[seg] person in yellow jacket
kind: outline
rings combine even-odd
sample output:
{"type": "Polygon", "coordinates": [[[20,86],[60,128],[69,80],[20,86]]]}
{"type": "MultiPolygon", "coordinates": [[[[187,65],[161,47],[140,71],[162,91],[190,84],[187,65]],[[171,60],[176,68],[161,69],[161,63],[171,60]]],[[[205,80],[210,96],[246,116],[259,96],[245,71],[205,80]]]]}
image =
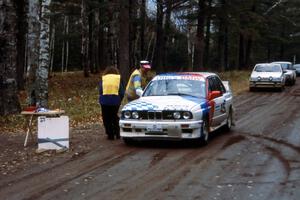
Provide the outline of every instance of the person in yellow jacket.
{"type": "Polygon", "coordinates": [[[103,123],[107,135],[109,140],[118,139],[120,138],[120,133],[119,122],[118,111],[121,103],[124,96],[124,88],[122,84],[121,77],[117,68],[113,67],[108,67],[104,70],[101,81],[99,83],[99,102],[101,106],[103,123]]]}
{"type": "Polygon", "coordinates": [[[141,96],[146,85],[147,84],[146,79],[147,72],[151,69],[151,66],[149,62],[147,61],[140,61],[140,66],[136,69],[134,71],[131,75],[129,79],[128,83],[126,87],[126,95],[128,102],[129,102],[138,98],[141,96]]]}

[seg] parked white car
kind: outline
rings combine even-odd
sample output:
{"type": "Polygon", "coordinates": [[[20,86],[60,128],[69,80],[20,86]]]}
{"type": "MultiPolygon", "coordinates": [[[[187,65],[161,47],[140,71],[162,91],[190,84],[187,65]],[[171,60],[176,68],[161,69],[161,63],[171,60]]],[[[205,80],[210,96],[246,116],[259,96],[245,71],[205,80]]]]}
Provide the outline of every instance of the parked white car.
{"type": "Polygon", "coordinates": [[[271,63],[275,64],[280,64],[283,70],[286,77],[286,86],[287,84],[291,85],[294,85],[296,81],[296,73],[292,66],[292,63],[291,62],[281,61],[278,61],[274,62],[271,63]]]}
{"type": "Polygon", "coordinates": [[[297,76],[299,76],[300,74],[300,64],[297,64],[293,65],[293,67],[294,71],[295,70],[297,76]]]}
{"type": "Polygon", "coordinates": [[[285,84],[285,76],[282,68],[280,64],[268,63],[259,63],[261,64],[256,64],[253,70],[249,79],[249,90],[252,91],[256,88],[278,88],[283,91],[285,84]]]}
{"type": "Polygon", "coordinates": [[[209,133],[214,130],[224,126],[229,130],[233,123],[233,107],[232,102],[233,96],[228,82],[223,83],[217,75],[213,73],[193,73],[173,73],[158,75],[150,82],[143,93],[142,97],[125,105],[122,110],[121,114],[121,118],[119,122],[120,126],[120,134],[125,143],[130,143],[133,139],[140,140],[144,139],[167,140],[198,139],[207,144],[209,133]]]}

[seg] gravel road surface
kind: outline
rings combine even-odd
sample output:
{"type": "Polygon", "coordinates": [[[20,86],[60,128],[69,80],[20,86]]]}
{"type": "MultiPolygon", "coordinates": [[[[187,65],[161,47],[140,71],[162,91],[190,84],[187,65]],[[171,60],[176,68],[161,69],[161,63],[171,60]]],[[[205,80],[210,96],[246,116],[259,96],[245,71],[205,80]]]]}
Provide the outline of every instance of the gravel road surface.
{"type": "Polygon", "coordinates": [[[208,145],[200,147],[193,143],[187,142],[145,142],[132,146],[127,146],[120,140],[111,142],[104,139],[100,140],[97,148],[85,154],[80,154],[72,158],[57,160],[43,167],[37,166],[4,179],[0,179],[0,199],[18,200],[23,199],[110,199],[173,199],[207,199],[276,200],[300,200],[300,79],[295,86],[286,88],[283,92],[270,91],[246,92],[235,97],[236,125],[230,133],[217,132],[212,135],[208,145]]]}

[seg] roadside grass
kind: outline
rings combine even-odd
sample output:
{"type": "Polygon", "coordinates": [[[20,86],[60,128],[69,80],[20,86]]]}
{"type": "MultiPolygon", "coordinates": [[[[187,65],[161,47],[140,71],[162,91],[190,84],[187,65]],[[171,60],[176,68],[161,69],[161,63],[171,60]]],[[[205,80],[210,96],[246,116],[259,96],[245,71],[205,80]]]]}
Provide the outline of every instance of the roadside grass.
{"type": "Polygon", "coordinates": [[[228,72],[224,72],[218,73],[218,74],[222,80],[227,81],[229,81],[234,95],[237,95],[244,91],[248,90],[249,84],[249,79],[251,72],[252,71],[226,71],[228,72]]]}
{"type": "MultiPolygon", "coordinates": [[[[49,109],[63,109],[70,118],[70,127],[84,126],[95,123],[99,123],[101,120],[101,110],[98,101],[98,83],[100,79],[100,74],[95,75],[91,74],[90,77],[84,78],[82,72],[69,72],[65,73],[55,73],[49,80],[49,109]]],[[[218,73],[222,80],[226,80],[230,81],[231,86],[235,96],[236,95],[248,89],[248,78],[251,72],[247,71],[232,71],[230,72],[226,72],[218,73]]],[[[19,114],[20,115],[0,116],[0,133],[11,133],[24,132],[25,118],[19,114]]],[[[23,90],[19,95],[22,108],[26,108],[26,95],[23,90]]]]}
{"type": "MultiPolygon", "coordinates": [[[[98,83],[100,79],[100,74],[95,75],[91,74],[90,77],[83,77],[83,72],[69,72],[65,73],[54,73],[49,80],[49,109],[53,110],[56,109],[60,109],[65,110],[66,115],[70,118],[70,127],[82,126],[86,126],[86,125],[101,121],[101,111],[100,107],[98,103],[98,83]]],[[[0,133],[9,133],[24,132],[25,117],[18,114],[19,115],[0,116],[0,133]]],[[[25,91],[21,91],[19,97],[22,109],[26,108],[26,96],[25,91]]]]}

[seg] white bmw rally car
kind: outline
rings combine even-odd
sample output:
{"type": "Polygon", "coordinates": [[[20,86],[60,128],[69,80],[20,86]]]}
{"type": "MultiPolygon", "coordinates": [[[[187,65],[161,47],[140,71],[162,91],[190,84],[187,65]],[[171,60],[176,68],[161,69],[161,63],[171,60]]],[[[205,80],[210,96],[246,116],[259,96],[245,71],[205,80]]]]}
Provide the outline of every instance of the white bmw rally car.
{"type": "Polygon", "coordinates": [[[233,108],[232,101],[233,97],[228,82],[222,82],[216,74],[212,73],[204,73],[186,72],[184,73],[172,73],[157,75],[147,86],[142,97],[127,104],[122,108],[120,123],[120,134],[125,143],[129,143],[134,139],[160,139],[172,139],[176,140],[187,139],[199,139],[206,144],[209,137],[209,133],[214,130],[224,126],[229,130],[233,123],[233,108]]]}

